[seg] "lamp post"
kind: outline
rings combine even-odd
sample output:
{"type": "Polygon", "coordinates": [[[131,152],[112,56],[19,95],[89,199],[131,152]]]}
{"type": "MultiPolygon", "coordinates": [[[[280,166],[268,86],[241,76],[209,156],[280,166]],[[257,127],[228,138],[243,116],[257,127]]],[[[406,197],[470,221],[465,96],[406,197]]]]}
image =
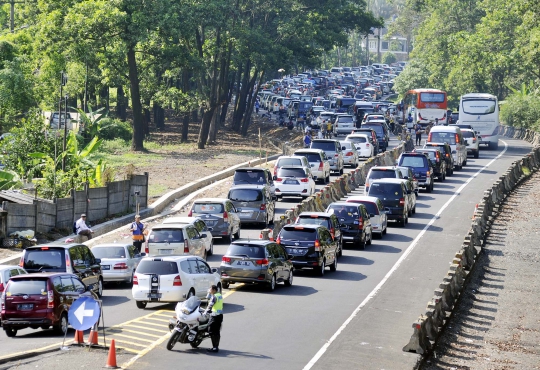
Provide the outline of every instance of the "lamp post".
{"type": "Polygon", "coordinates": [[[68,130],[67,125],[67,118],[68,110],[67,105],[69,97],[67,93],[64,97],[64,126],[63,147],[62,167],[62,171],[65,171],[66,158],[67,138],[67,134],[68,130]]]}

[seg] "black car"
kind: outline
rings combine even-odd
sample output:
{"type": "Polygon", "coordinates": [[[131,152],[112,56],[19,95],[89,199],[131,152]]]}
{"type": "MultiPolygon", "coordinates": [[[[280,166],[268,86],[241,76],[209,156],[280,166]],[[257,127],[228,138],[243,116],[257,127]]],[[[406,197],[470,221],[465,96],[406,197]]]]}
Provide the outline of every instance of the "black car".
{"type": "Polygon", "coordinates": [[[402,153],[398,159],[398,166],[410,167],[413,171],[416,179],[418,179],[419,186],[425,188],[428,193],[430,193],[433,191],[434,183],[434,172],[430,162],[428,158],[425,154],[416,152],[405,152],[407,153],[402,153]]]}
{"type": "Polygon", "coordinates": [[[371,122],[373,123],[365,123],[361,125],[361,128],[370,128],[374,130],[376,134],[379,145],[379,147],[380,151],[384,152],[387,148],[389,143],[389,135],[385,125],[381,123],[375,123],[371,122]]]}
{"type": "Polygon", "coordinates": [[[327,228],[330,232],[333,238],[338,241],[338,248],[337,255],[340,256],[342,255],[342,248],[343,244],[342,237],[339,220],[338,220],[337,216],[332,213],[320,212],[302,212],[298,217],[295,222],[296,224],[305,225],[310,224],[323,226],[327,228]]]}
{"type": "Polygon", "coordinates": [[[337,217],[340,223],[342,238],[344,243],[351,243],[361,249],[364,249],[366,245],[371,245],[373,237],[372,234],[372,229],[369,214],[365,205],[357,203],[339,202],[335,202],[330,204],[326,210],[327,213],[334,213],[337,217]]]}
{"type": "Polygon", "coordinates": [[[83,244],[68,244],[66,245],[43,245],[31,247],[24,250],[21,259],[21,266],[29,273],[54,272],[62,272],[74,274],[87,286],[92,286],[95,293],[102,298],[103,290],[103,278],[101,264],[101,260],[95,257],[89,248],[83,244]]]}
{"type": "Polygon", "coordinates": [[[326,227],[315,225],[293,225],[286,225],[280,232],[276,242],[284,247],[292,261],[295,269],[311,268],[320,276],[324,275],[326,266],[329,266],[331,271],[336,271],[337,267],[337,257],[338,243],[332,236],[326,227]]]}
{"type": "Polygon", "coordinates": [[[383,179],[379,180],[375,180],[370,187],[368,195],[378,198],[383,204],[387,213],[388,220],[396,220],[400,225],[405,226],[408,222],[408,216],[412,211],[409,210],[409,202],[407,202],[407,197],[408,193],[405,183],[399,179],[383,179]]]}
{"type": "Polygon", "coordinates": [[[417,149],[416,152],[425,154],[430,161],[433,168],[434,174],[437,178],[441,182],[446,179],[446,162],[443,157],[443,154],[439,150],[434,148],[433,149],[417,149]]]}
{"type": "Polygon", "coordinates": [[[431,142],[429,143],[425,143],[423,149],[438,149],[443,155],[444,159],[446,163],[446,176],[451,176],[454,172],[454,159],[452,155],[452,149],[448,143],[437,143],[431,142]]]}

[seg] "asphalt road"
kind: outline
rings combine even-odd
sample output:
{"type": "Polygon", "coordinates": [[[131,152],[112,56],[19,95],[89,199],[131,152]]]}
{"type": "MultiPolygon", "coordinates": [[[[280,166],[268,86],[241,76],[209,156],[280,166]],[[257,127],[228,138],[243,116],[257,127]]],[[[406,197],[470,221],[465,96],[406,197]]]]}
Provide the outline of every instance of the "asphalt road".
{"type": "MultiPolygon", "coordinates": [[[[278,286],[275,292],[270,293],[258,286],[242,286],[225,291],[225,317],[219,354],[209,356],[204,349],[211,344],[205,341],[197,351],[178,343],[172,352],[167,351],[163,342],[167,337],[166,321],[172,314],[172,305],[149,305],[146,310],[138,310],[131,298],[131,290],[127,287],[115,284],[107,286],[103,300],[105,324],[108,329],[108,340],[115,335],[135,354],[145,354],[129,367],[135,369],[166,368],[175,366],[205,368],[217,366],[215,357],[219,357],[219,369],[302,369],[319,353],[313,364],[313,368],[404,368],[404,362],[414,361],[417,356],[400,352],[412,333],[411,324],[423,310],[446,271],[453,255],[458,249],[467,230],[474,207],[485,189],[515,160],[529,151],[529,145],[519,141],[505,139],[509,150],[480,173],[476,173],[504,150],[503,144],[498,151],[481,151],[480,159],[469,158],[467,166],[443,183],[436,183],[432,194],[420,193],[416,214],[405,228],[391,226],[387,236],[381,240],[375,239],[373,244],[363,251],[347,249],[339,260],[337,273],[327,272],[323,278],[316,277],[310,271],[296,273],[292,287],[278,286]],[[332,337],[336,336],[323,353],[319,351],[332,337]],[[449,202],[457,190],[470,180],[468,184],[449,202]],[[401,257],[400,266],[394,267],[401,257]],[[341,334],[334,336],[341,327],[341,334]],[[432,226],[424,230],[430,221],[432,226]]],[[[58,346],[62,339],[49,331],[25,329],[19,332],[16,338],[1,337],[0,356],[46,346],[58,346]]],[[[228,246],[216,239],[215,254],[208,259],[212,266],[218,266],[228,246]]],[[[260,230],[254,227],[242,229],[242,237],[258,238],[260,230]]],[[[284,212],[296,203],[292,198],[277,204],[277,211],[284,212]]],[[[68,339],[73,338],[73,331],[69,330],[68,339]]]]}

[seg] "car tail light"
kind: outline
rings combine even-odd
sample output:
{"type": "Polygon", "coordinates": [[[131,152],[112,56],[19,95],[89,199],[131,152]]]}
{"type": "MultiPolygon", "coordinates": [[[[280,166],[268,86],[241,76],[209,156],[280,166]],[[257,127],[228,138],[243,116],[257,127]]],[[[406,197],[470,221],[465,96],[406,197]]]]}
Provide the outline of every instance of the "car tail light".
{"type": "Polygon", "coordinates": [[[189,254],[189,241],[186,239],[184,242],[184,253],[189,254]]]}
{"type": "Polygon", "coordinates": [[[428,135],[427,141],[430,142],[431,142],[432,135],[431,131],[428,135]]]}
{"type": "Polygon", "coordinates": [[[449,153],[446,153],[446,157],[449,157],[449,153]]]}
{"type": "Polygon", "coordinates": [[[279,244],[281,243],[281,238],[278,236],[276,240],[276,243],[279,244]]]}
{"type": "Polygon", "coordinates": [[[459,143],[459,135],[457,134],[455,134],[455,139],[456,143],[459,143]]]}
{"type": "Polygon", "coordinates": [[[347,151],[346,156],[353,156],[353,152],[348,152],[347,151]]]}
{"type": "Polygon", "coordinates": [[[426,176],[429,177],[430,175],[430,171],[426,171],[426,176]]]}
{"type": "Polygon", "coordinates": [[[116,263],[113,267],[114,270],[124,270],[128,269],[128,267],[126,263],[116,263]]]}
{"type": "Polygon", "coordinates": [[[188,217],[192,217],[193,213],[193,212],[191,209],[188,214],[188,217]]]}
{"type": "Polygon", "coordinates": [[[19,265],[20,267],[24,267],[24,252],[20,259],[19,265]]]}
{"type": "Polygon", "coordinates": [[[265,258],[266,259],[257,260],[256,263],[257,265],[264,266],[268,266],[269,262],[269,260],[265,258]]]}
{"type": "Polygon", "coordinates": [[[339,157],[339,154],[335,154],[334,157],[339,157]]]}
{"type": "Polygon", "coordinates": [[[0,292],[3,292],[4,290],[4,284],[2,283],[0,283],[0,292]]]}
{"type": "Polygon", "coordinates": [[[366,143],[366,147],[369,148],[370,146],[370,144],[368,143],[366,143]]]}
{"type": "Polygon", "coordinates": [[[137,275],[134,275],[133,278],[132,284],[134,285],[138,285],[138,279],[137,275]]]}
{"type": "Polygon", "coordinates": [[[147,243],[149,242],[146,242],[145,245],[145,252],[148,256],[149,252],[149,248],[147,243]]]}
{"type": "Polygon", "coordinates": [[[274,176],[277,176],[277,166],[275,166],[274,169],[274,176]]]}
{"type": "Polygon", "coordinates": [[[54,308],[54,291],[52,290],[48,290],[47,294],[48,298],[48,301],[47,308],[54,308]]]}
{"type": "Polygon", "coordinates": [[[223,256],[222,258],[222,262],[227,263],[225,264],[230,264],[231,262],[231,258],[229,257],[223,256]]]}
{"type": "Polygon", "coordinates": [[[262,203],[264,204],[261,204],[260,209],[262,211],[266,210],[266,204],[262,203]]]}
{"type": "Polygon", "coordinates": [[[319,171],[322,171],[323,169],[323,162],[320,162],[319,167],[319,171]]]}
{"type": "Polygon", "coordinates": [[[226,210],[223,214],[223,216],[224,222],[228,222],[228,213],[226,210]]]}
{"type": "Polygon", "coordinates": [[[277,178],[276,181],[279,182],[283,181],[283,179],[281,178],[277,178]]]}
{"type": "Polygon", "coordinates": [[[300,182],[306,183],[310,180],[307,178],[303,178],[299,180],[302,181],[300,182]]]}
{"type": "Polygon", "coordinates": [[[361,216],[358,221],[358,227],[359,229],[363,229],[364,224],[363,219],[361,216]]]}
{"type": "Polygon", "coordinates": [[[178,275],[174,278],[173,282],[173,286],[182,286],[182,282],[180,276],[178,275]]]}
{"type": "Polygon", "coordinates": [[[335,228],[331,227],[333,228],[330,228],[330,232],[333,238],[334,236],[335,238],[335,228]]]}
{"type": "Polygon", "coordinates": [[[399,204],[400,206],[404,206],[405,202],[405,199],[404,198],[400,198],[399,200],[399,204]]]}
{"type": "Polygon", "coordinates": [[[69,273],[73,273],[73,269],[72,268],[70,259],[68,254],[66,253],[65,252],[65,256],[66,272],[69,273]]]}
{"type": "Polygon", "coordinates": [[[320,242],[319,240],[315,240],[314,247],[315,251],[321,252],[319,251],[321,251],[321,247],[320,242]]]}
{"type": "Polygon", "coordinates": [[[473,137],[473,143],[476,143],[476,138],[473,137]]]}

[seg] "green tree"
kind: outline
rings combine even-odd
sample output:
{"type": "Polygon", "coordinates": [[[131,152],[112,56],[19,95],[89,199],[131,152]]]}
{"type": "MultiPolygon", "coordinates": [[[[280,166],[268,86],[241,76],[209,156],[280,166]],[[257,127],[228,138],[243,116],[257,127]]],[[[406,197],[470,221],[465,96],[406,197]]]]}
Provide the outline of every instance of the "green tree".
{"type": "Polygon", "coordinates": [[[383,54],[382,63],[389,64],[395,63],[397,60],[397,58],[395,54],[390,52],[387,52],[383,54]]]}

